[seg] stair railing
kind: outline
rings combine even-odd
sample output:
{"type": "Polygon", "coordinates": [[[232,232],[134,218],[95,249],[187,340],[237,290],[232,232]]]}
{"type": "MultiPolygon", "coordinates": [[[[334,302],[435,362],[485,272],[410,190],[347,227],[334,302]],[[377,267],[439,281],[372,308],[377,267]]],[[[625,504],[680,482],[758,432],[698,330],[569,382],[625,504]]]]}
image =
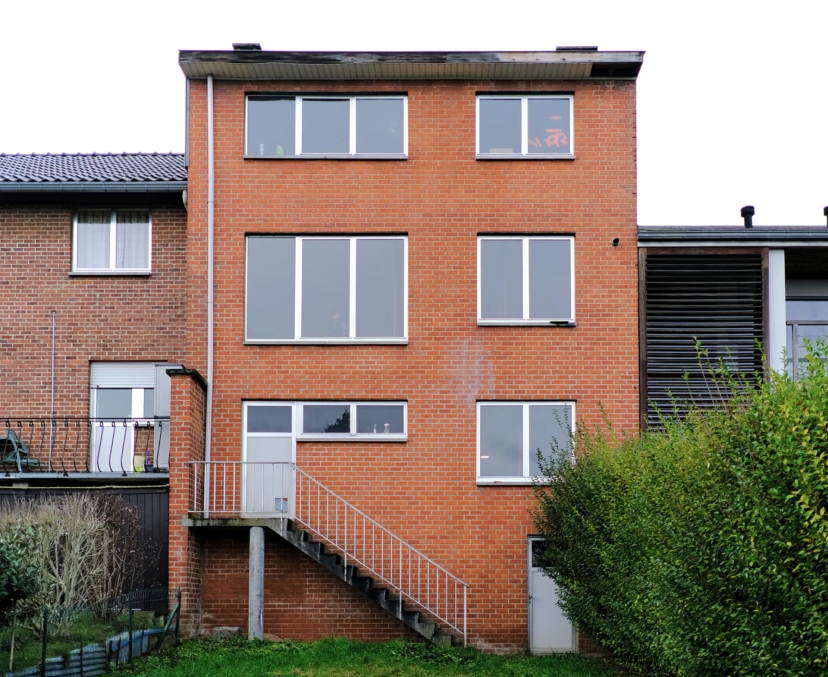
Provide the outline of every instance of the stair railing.
{"type": "Polygon", "coordinates": [[[358,567],[397,595],[400,601],[408,601],[462,637],[466,646],[469,585],[292,463],[217,461],[190,461],[193,511],[204,514],[208,499],[210,517],[287,517],[312,534],[332,552],[341,556],[347,576],[349,564],[358,567]],[[208,464],[212,472],[206,472],[208,464]]]}

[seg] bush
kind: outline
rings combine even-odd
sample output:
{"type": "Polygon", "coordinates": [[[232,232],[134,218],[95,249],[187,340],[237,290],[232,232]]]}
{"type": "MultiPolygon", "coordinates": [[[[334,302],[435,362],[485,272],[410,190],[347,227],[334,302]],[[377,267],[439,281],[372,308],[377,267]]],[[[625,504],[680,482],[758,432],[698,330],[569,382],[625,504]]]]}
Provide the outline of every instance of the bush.
{"type": "Polygon", "coordinates": [[[776,373],[755,388],[747,388],[721,367],[711,375],[711,385],[730,394],[719,410],[692,410],[685,420],[665,418],[663,428],[634,437],[617,436],[610,425],[594,431],[578,425],[574,440],[579,462],[551,461],[545,468],[551,483],[537,488],[536,526],[548,539],[541,563],[559,585],[562,608],[578,627],[614,653],[622,663],[650,675],[716,676],[725,675],[825,675],[828,671],[828,462],[828,368],[818,352],[810,349],[803,378],[795,381],[776,373]]]}
{"type": "Polygon", "coordinates": [[[24,599],[36,593],[41,588],[41,572],[35,557],[37,543],[35,530],[19,521],[9,521],[0,525],[0,615],[17,601],[24,599]]]}
{"type": "MultiPolygon", "coordinates": [[[[118,497],[88,492],[53,496],[41,502],[21,500],[0,511],[0,586],[7,577],[11,582],[11,590],[21,590],[8,599],[27,597],[27,604],[53,609],[72,608],[82,604],[110,599],[128,589],[149,562],[147,549],[139,544],[140,522],[137,511],[118,497]],[[5,547],[7,541],[15,547],[5,547]],[[27,585],[24,590],[21,581],[27,585]]],[[[3,598],[0,587],[0,605],[3,598]]]]}

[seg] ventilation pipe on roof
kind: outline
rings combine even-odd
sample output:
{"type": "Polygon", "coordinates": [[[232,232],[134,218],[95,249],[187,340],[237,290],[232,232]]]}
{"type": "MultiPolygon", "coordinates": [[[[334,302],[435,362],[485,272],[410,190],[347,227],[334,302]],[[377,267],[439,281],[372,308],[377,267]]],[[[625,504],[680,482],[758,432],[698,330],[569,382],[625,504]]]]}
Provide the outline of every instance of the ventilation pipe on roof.
{"type": "Polygon", "coordinates": [[[823,211],[824,217],[825,215],[827,219],[828,217],[828,206],[827,206],[825,207],[824,207],[823,211]]]}
{"type": "Polygon", "coordinates": [[[214,190],[215,186],[214,151],[214,121],[213,76],[208,74],[207,86],[208,184],[208,285],[207,296],[207,387],[205,457],[206,464],[205,473],[204,500],[204,518],[209,517],[210,495],[209,497],[212,426],[214,342],[214,190]]]}
{"type": "Polygon", "coordinates": [[[262,51],[261,43],[232,43],[233,51],[262,51]]]}
{"type": "Polygon", "coordinates": [[[744,206],[741,210],[741,215],[744,220],[744,224],[745,228],[753,228],[753,223],[752,218],[755,214],[755,210],[753,206],[747,205],[749,206],[744,206]]]}

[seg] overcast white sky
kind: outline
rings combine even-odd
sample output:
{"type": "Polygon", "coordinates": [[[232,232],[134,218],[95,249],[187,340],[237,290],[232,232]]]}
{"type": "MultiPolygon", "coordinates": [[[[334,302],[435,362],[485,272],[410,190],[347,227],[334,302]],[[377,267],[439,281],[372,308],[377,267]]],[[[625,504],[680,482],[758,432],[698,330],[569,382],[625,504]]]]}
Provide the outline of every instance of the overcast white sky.
{"type": "Polygon", "coordinates": [[[738,225],[740,206],[755,204],[757,225],[825,225],[822,209],[828,202],[828,42],[828,2],[820,0],[778,2],[730,0],[519,0],[491,2],[480,0],[421,0],[399,4],[390,0],[146,1],[139,2],[76,0],[31,2],[4,0],[0,20],[0,153],[67,152],[183,151],[184,78],[177,64],[177,49],[229,49],[232,42],[260,42],[265,50],[550,50],[559,45],[597,45],[603,50],[647,50],[638,85],[639,224],[738,225]]]}

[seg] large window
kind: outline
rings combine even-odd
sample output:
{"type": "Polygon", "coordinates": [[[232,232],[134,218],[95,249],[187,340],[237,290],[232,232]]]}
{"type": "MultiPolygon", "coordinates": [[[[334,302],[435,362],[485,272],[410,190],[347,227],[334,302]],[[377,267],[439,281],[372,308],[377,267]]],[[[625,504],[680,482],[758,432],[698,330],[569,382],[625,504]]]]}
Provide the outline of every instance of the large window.
{"type": "Polygon", "coordinates": [[[569,95],[482,95],[477,97],[477,156],[482,159],[572,158],[574,153],[573,132],[573,97],[569,95]]]}
{"type": "Polygon", "coordinates": [[[537,456],[539,450],[548,461],[554,454],[570,454],[572,433],[574,424],[574,402],[478,402],[477,409],[478,484],[501,483],[527,483],[542,475],[537,456]]]}
{"type": "Polygon", "coordinates": [[[109,273],[120,274],[149,272],[151,265],[151,219],[149,210],[123,209],[114,210],[106,209],[84,209],[76,211],[73,231],[73,271],[87,273],[109,273]]]}
{"type": "Polygon", "coordinates": [[[796,378],[805,366],[807,357],[805,341],[809,340],[813,346],[818,339],[828,339],[828,299],[808,298],[788,299],[786,303],[787,337],[786,352],[788,363],[788,371],[792,378],[796,378]]]}
{"type": "Polygon", "coordinates": [[[479,236],[478,242],[478,324],[571,324],[575,322],[574,305],[574,237],[531,236],[527,237],[501,236],[479,236]]]}
{"type": "Polygon", "coordinates": [[[246,157],[257,158],[332,157],[339,158],[405,158],[407,154],[407,96],[311,96],[249,95],[247,99],[246,157]]]}
{"type": "Polygon", "coordinates": [[[247,242],[246,340],[252,342],[290,342],[335,343],[360,342],[391,343],[405,342],[407,335],[407,239],[403,237],[306,237],[248,236],[247,242]]]}

